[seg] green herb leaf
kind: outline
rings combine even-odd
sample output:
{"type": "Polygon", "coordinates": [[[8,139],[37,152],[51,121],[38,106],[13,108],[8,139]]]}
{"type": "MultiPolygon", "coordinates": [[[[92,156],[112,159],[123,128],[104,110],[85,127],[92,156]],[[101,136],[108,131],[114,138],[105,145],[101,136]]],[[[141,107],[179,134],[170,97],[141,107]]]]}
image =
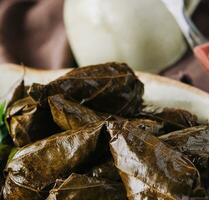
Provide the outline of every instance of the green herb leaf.
{"type": "Polygon", "coordinates": [[[7,102],[2,102],[4,103],[0,103],[0,144],[3,143],[4,139],[8,136],[8,132],[5,122],[4,118],[5,119],[6,103],[7,102]]]}
{"type": "Polygon", "coordinates": [[[6,102],[5,101],[2,103],[0,103],[0,126],[4,124],[4,119],[6,107],[6,102]]]}

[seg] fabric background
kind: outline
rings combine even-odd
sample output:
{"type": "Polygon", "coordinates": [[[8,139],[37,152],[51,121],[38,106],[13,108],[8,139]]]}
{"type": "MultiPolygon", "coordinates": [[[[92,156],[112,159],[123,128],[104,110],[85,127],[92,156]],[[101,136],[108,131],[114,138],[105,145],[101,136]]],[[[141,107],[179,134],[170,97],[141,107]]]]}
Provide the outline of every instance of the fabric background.
{"type": "MultiPolygon", "coordinates": [[[[10,62],[38,68],[55,69],[69,67],[75,67],[77,66],[71,50],[67,40],[63,20],[63,0],[0,0],[0,63],[10,62]]],[[[194,85],[206,91],[209,91],[209,73],[205,71],[195,59],[191,51],[188,51],[179,62],[162,71],[160,74],[178,80],[194,85]]],[[[209,38],[209,1],[202,1],[193,15],[193,20],[201,31],[209,38]]]]}
{"type": "Polygon", "coordinates": [[[52,69],[61,68],[69,66],[75,66],[75,63],[68,44],[63,22],[63,15],[62,11],[63,7],[63,0],[1,0],[0,3],[0,63],[9,62],[26,65],[32,67],[48,68],[52,69]]]}

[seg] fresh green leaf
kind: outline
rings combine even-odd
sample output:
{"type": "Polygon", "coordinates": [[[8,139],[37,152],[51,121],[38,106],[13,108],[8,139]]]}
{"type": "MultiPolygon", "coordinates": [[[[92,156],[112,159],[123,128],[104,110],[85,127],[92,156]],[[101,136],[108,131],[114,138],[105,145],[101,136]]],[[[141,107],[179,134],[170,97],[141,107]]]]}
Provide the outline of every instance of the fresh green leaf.
{"type": "Polygon", "coordinates": [[[0,103],[0,125],[3,125],[4,123],[4,119],[6,107],[6,102],[5,101],[2,103],[0,103]]]}
{"type": "Polygon", "coordinates": [[[6,107],[6,103],[5,101],[1,103],[0,104],[0,144],[3,143],[3,142],[8,135],[8,131],[5,123],[5,115],[6,107]]]}

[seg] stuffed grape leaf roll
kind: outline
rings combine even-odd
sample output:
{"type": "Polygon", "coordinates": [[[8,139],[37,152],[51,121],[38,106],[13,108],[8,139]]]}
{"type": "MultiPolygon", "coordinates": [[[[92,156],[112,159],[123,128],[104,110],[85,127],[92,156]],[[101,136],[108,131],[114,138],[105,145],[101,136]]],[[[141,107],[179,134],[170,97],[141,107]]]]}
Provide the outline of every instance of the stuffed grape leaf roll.
{"type": "Polygon", "coordinates": [[[81,68],[74,69],[65,75],[53,81],[46,85],[34,84],[30,87],[29,93],[33,99],[39,102],[42,106],[47,103],[47,98],[56,94],[63,94],[65,98],[75,100],[84,105],[94,110],[99,112],[115,114],[126,117],[131,117],[138,113],[142,106],[142,96],[144,92],[144,87],[142,82],[138,80],[134,73],[126,64],[122,63],[105,63],[107,64],[94,65],[81,68]]]}
{"type": "Polygon", "coordinates": [[[159,139],[170,145],[175,149],[183,153],[189,157],[189,158],[194,164],[198,169],[201,175],[201,178],[204,185],[208,190],[209,188],[209,126],[207,125],[201,125],[199,126],[193,127],[173,132],[160,136],[159,139]]]}
{"type": "Polygon", "coordinates": [[[200,176],[198,171],[191,161],[181,153],[170,148],[156,137],[142,129],[136,128],[127,121],[120,121],[116,122],[108,122],[108,130],[111,136],[110,146],[112,155],[114,159],[114,162],[119,171],[127,191],[128,196],[132,199],[136,191],[141,196],[144,191],[150,190],[161,196],[167,196],[168,199],[181,199],[195,195],[197,191],[201,190],[200,185],[200,176]],[[134,179],[135,184],[130,185],[128,180],[134,179]]]}
{"type": "Polygon", "coordinates": [[[31,97],[28,97],[21,99],[12,104],[7,110],[6,117],[7,122],[9,126],[9,131],[15,145],[19,147],[21,147],[25,145],[46,137],[58,132],[60,132],[60,128],[54,123],[50,110],[46,109],[40,108],[38,104],[34,102],[32,98],[31,97]]]}
{"type": "Polygon", "coordinates": [[[99,154],[96,150],[101,144],[98,143],[101,130],[105,122],[101,121],[93,124],[89,124],[86,126],[80,129],[72,131],[71,130],[58,134],[52,136],[46,139],[41,140],[29,145],[24,147],[19,150],[8,164],[5,170],[7,174],[6,183],[4,189],[4,198],[9,200],[16,199],[14,200],[25,199],[23,200],[39,199],[44,189],[54,183],[57,179],[69,176],[77,167],[83,163],[90,161],[95,152],[99,154]]]}

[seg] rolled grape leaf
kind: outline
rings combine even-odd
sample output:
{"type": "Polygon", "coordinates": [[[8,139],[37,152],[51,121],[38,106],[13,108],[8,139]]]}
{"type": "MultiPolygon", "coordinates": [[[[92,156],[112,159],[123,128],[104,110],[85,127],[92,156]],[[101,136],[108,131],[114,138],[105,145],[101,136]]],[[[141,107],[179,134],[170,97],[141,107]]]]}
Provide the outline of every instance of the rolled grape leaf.
{"type": "Polygon", "coordinates": [[[50,110],[44,109],[39,107],[38,104],[33,101],[31,97],[27,97],[17,101],[9,107],[8,106],[6,117],[7,122],[9,126],[9,131],[13,141],[16,146],[21,147],[25,145],[44,138],[49,136],[55,133],[60,132],[60,129],[53,120],[50,110]]]}
{"type": "Polygon", "coordinates": [[[84,125],[98,121],[102,119],[102,117],[100,117],[92,110],[75,102],[68,100],[64,99],[63,95],[57,95],[53,96],[50,96],[48,100],[53,118],[56,123],[62,130],[66,130],[79,128],[84,125]]]}
{"type": "Polygon", "coordinates": [[[200,187],[200,176],[198,171],[191,161],[181,153],[170,148],[153,135],[141,129],[137,129],[126,121],[122,121],[118,122],[108,122],[108,130],[111,136],[110,146],[115,165],[118,169],[127,191],[129,199],[133,199],[136,194],[141,196],[148,190],[147,187],[152,191],[161,196],[165,196],[169,199],[180,199],[187,198],[196,194],[200,187]],[[136,179],[137,184],[128,184],[133,177],[136,179]],[[137,182],[138,178],[139,182],[137,182]]]}
{"type": "Polygon", "coordinates": [[[108,63],[104,64],[96,65],[80,68],[74,69],[65,75],[53,81],[46,85],[34,84],[30,87],[29,93],[32,98],[37,101],[43,106],[47,101],[47,97],[52,96],[56,94],[63,94],[67,99],[71,99],[75,100],[84,105],[98,112],[115,114],[126,117],[131,117],[137,113],[142,107],[142,96],[144,91],[144,87],[142,82],[140,82],[133,72],[126,64],[114,63],[108,63]]]}
{"type": "Polygon", "coordinates": [[[148,107],[145,107],[143,112],[141,112],[142,116],[146,118],[150,118],[152,119],[160,122],[163,123],[163,126],[160,131],[158,136],[162,135],[169,132],[178,130],[190,127],[196,126],[198,125],[198,121],[197,116],[196,116],[185,110],[172,108],[160,108],[152,107],[146,106],[148,107]]]}
{"type": "Polygon", "coordinates": [[[39,199],[44,189],[54,183],[57,179],[67,177],[74,170],[80,165],[85,162],[89,162],[94,153],[101,154],[96,150],[98,146],[102,146],[98,142],[99,138],[104,122],[96,122],[96,123],[88,125],[78,130],[71,131],[67,131],[36,142],[30,145],[25,146],[19,150],[8,164],[5,171],[8,174],[6,180],[6,184],[4,188],[4,199],[13,199],[17,200],[22,199],[26,200],[33,199],[39,199]]]}
{"type": "Polygon", "coordinates": [[[194,164],[198,169],[201,175],[201,178],[204,185],[208,190],[209,188],[209,126],[207,125],[201,125],[199,126],[193,127],[169,133],[165,135],[159,137],[159,139],[170,145],[175,149],[187,155],[189,158],[194,164]]]}
{"type": "Polygon", "coordinates": [[[111,182],[103,179],[99,179],[94,177],[89,177],[85,175],[73,174],[72,174],[62,183],[59,181],[58,185],[50,191],[50,194],[47,200],[99,200],[126,200],[126,194],[123,185],[120,183],[111,182]]]}

